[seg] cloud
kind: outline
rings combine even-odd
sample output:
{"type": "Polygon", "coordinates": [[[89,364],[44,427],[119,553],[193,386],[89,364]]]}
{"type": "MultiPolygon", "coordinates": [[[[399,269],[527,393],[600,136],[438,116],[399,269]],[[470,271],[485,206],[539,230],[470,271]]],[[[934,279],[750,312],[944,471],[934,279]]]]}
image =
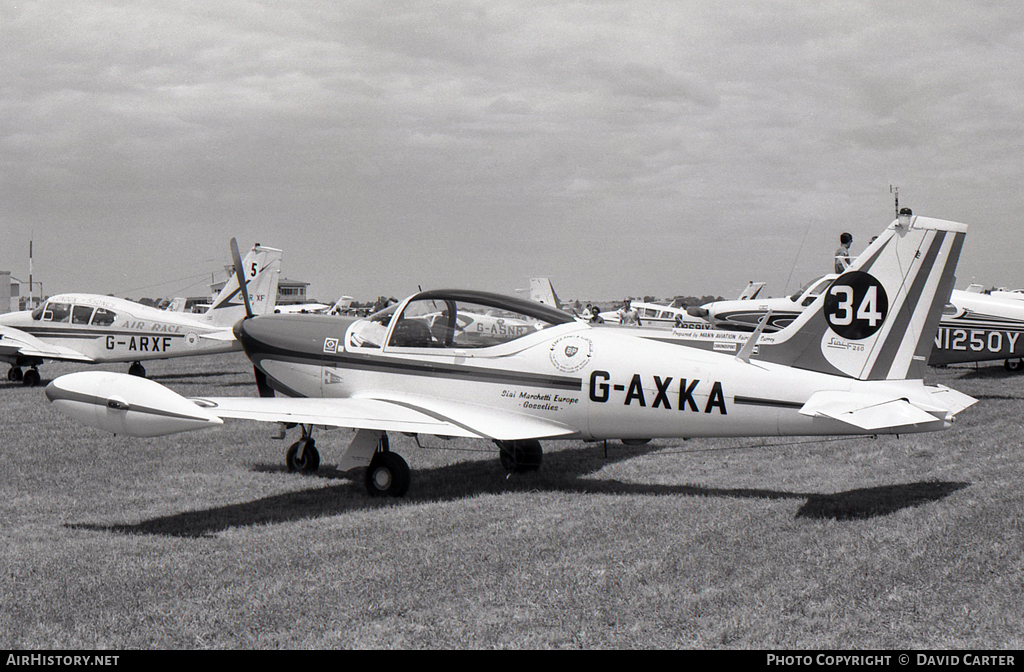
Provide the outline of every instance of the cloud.
{"type": "MultiPolygon", "coordinates": [[[[778,266],[807,237],[803,255],[828,261],[836,228],[857,228],[864,241],[892,214],[888,185],[896,181],[916,209],[951,218],[991,217],[974,239],[994,247],[1023,205],[1018,193],[1024,77],[1016,55],[1024,44],[1024,16],[1013,4],[946,3],[928,8],[879,2],[811,3],[544,2],[420,1],[322,3],[215,0],[199,4],[166,0],[139,5],[83,0],[73,6],[31,1],[0,8],[4,47],[0,55],[0,185],[9,196],[0,206],[3,225],[57,238],[70,221],[83,232],[75,243],[98,249],[119,245],[127,221],[138,233],[128,244],[144,260],[144,248],[170,244],[178,227],[195,234],[181,243],[215,249],[243,230],[286,249],[285,266],[331,293],[399,294],[427,280],[507,291],[528,271],[548,275],[561,269],[566,296],[726,292],[755,277],[783,285],[790,271],[778,266]],[[742,260],[708,264],[710,250],[742,260]]],[[[51,288],[116,291],[125,274],[152,269],[77,268],[69,254],[51,264],[51,288]]],[[[1011,284],[1015,271],[992,269],[994,283],[1011,284]]],[[[0,266],[23,262],[0,255],[0,266]]]]}

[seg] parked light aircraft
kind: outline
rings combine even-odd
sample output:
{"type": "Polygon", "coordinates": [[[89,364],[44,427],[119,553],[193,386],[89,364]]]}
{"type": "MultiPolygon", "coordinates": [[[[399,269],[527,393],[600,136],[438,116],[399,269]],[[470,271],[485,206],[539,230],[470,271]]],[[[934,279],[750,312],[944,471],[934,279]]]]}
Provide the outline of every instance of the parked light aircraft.
{"type": "MultiPolygon", "coordinates": [[[[971,291],[954,289],[940,320],[927,363],[934,366],[949,364],[1004,360],[1004,367],[1011,372],[1024,369],[1024,301],[971,291]]],[[[752,331],[763,317],[768,314],[764,332],[779,331],[794,320],[836,281],[837,274],[828,274],[813,281],[791,296],[747,301],[723,301],[706,304],[695,312],[713,324],[715,334],[725,330],[752,331]]],[[[710,334],[692,335],[692,339],[707,344],[716,340],[710,334]]],[[[733,340],[726,335],[718,338],[718,348],[733,340]]],[[[679,331],[678,336],[686,338],[687,334],[679,331]]]]}
{"type": "MultiPolygon", "coordinates": [[[[642,325],[646,327],[665,328],[701,329],[710,329],[714,326],[703,317],[684,306],[679,298],[668,304],[631,300],[631,306],[636,309],[642,325]]],[[[736,300],[755,299],[765,284],[761,282],[750,282],[736,300]]],[[[607,324],[619,324],[621,319],[621,313],[617,310],[599,313],[601,318],[607,324]]]]}
{"type": "Polygon", "coordinates": [[[281,305],[274,306],[273,313],[304,313],[327,314],[341,314],[350,309],[354,300],[352,296],[342,295],[333,305],[329,305],[320,303],[312,303],[281,305]]]}
{"type": "MultiPolygon", "coordinates": [[[[0,359],[11,364],[7,380],[21,380],[27,387],[40,383],[38,367],[45,359],[88,363],[132,362],[128,372],[139,377],[146,374],[142,361],[175,357],[212,354],[242,349],[232,331],[233,324],[246,315],[244,304],[238,302],[239,282],[237,274],[231,277],[205,315],[163,310],[116,297],[79,293],[62,294],[51,297],[36,309],[0,315],[0,359]]],[[[243,265],[248,299],[256,313],[263,314],[272,309],[275,302],[282,255],[281,250],[257,245],[247,255],[243,265]]]]}
{"type": "Polygon", "coordinates": [[[690,307],[688,311],[691,316],[706,320],[716,329],[733,329],[753,331],[765,314],[770,312],[770,316],[764,327],[764,331],[768,333],[781,330],[792,322],[825,291],[838,276],[834,273],[814,279],[788,297],[739,299],[710,302],[701,306],[690,307]]]}
{"type": "Polygon", "coordinates": [[[895,221],[833,286],[776,338],[786,337],[773,351],[780,363],[750,359],[761,332],[750,334],[737,352],[725,354],[637,335],[638,330],[584,323],[559,310],[524,299],[464,290],[439,290],[416,293],[380,316],[365,319],[302,315],[269,315],[241,320],[234,329],[254,367],[260,397],[214,397],[187,399],[154,381],[118,373],[87,371],[60,376],[46,387],[46,396],[58,410],[93,427],[128,436],[157,436],[222,424],[225,418],[300,424],[303,436],[286,450],[288,468],[313,471],[321,461],[311,434],[314,425],[357,429],[341,460],[340,471],[366,466],[363,480],[369,494],[403,495],[411,484],[408,464],[388,447],[387,431],[481,438],[496,442],[503,465],[511,471],[538,469],[542,456],[539,439],[630,440],[681,437],[906,433],[945,429],[974,399],[942,385],[926,386],[921,378],[925,358],[952,281],[967,226],[920,217],[907,225],[895,221]],[[491,334],[471,340],[458,335],[458,315],[463,311],[478,315],[494,311],[530,325],[529,330],[491,334]],[[382,332],[378,341],[364,339],[369,324],[382,332]],[[423,315],[446,315],[428,324],[423,315]]]}

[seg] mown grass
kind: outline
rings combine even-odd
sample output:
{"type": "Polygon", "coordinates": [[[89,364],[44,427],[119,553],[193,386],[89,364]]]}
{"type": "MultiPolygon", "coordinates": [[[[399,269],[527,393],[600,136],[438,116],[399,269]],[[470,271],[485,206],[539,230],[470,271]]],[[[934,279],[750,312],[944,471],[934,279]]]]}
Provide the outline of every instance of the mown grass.
{"type": "MultiPolygon", "coordinates": [[[[932,369],[930,378],[981,398],[951,430],[932,434],[825,441],[729,440],[660,441],[637,448],[574,442],[548,442],[541,472],[507,478],[488,443],[423,438],[424,450],[402,435],[391,440],[413,469],[413,484],[405,500],[376,501],[329,465],[351,435],[346,429],[316,434],[325,465],[313,478],[284,473],[283,454],[288,442],[272,440],[273,427],[235,422],[214,430],[146,440],[112,437],[66,420],[46,404],[41,390],[0,383],[3,459],[0,468],[0,646],[7,648],[278,648],[291,647],[410,648],[1020,648],[1024,642],[1022,437],[1024,378],[996,367],[932,369]]],[[[150,364],[150,376],[187,394],[251,394],[251,367],[238,354],[150,364]]],[[[46,365],[47,379],[78,366],[46,365]]]]}

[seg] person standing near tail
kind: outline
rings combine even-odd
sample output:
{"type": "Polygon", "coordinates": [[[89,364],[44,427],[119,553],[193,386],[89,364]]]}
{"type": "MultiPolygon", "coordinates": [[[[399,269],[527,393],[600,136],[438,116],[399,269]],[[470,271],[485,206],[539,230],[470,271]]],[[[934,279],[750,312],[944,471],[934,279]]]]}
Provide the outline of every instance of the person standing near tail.
{"type": "Polygon", "coordinates": [[[851,261],[849,249],[853,241],[853,235],[847,232],[843,232],[840,237],[841,246],[836,251],[834,257],[834,263],[835,273],[840,274],[844,273],[851,266],[851,261]]]}

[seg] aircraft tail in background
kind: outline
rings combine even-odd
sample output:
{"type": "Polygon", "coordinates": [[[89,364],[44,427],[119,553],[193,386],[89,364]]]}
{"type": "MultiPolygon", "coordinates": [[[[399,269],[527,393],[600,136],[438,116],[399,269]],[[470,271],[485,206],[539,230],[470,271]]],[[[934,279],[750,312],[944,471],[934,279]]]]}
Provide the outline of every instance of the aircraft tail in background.
{"type": "Polygon", "coordinates": [[[530,300],[556,308],[561,309],[562,305],[553,288],[552,284],[548,278],[530,278],[530,300]]]}
{"type": "MultiPolygon", "coordinates": [[[[264,315],[272,312],[276,303],[280,270],[283,253],[280,249],[265,247],[256,244],[241,261],[249,300],[254,315],[264,315]]],[[[230,326],[246,315],[246,308],[239,290],[237,273],[233,273],[228,279],[224,287],[214,299],[210,309],[203,315],[203,319],[217,326],[230,326]]]]}
{"type": "Polygon", "coordinates": [[[760,293],[766,283],[762,281],[756,282],[750,281],[745,289],[740,294],[737,298],[737,300],[751,300],[756,298],[760,293]]]}
{"type": "Polygon", "coordinates": [[[895,221],[790,325],[775,335],[774,343],[760,359],[799,368],[866,380],[892,380],[908,378],[922,378],[941,315],[955,284],[955,271],[967,229],[965,224],[918,216],[909,216],[895,221]]]}

